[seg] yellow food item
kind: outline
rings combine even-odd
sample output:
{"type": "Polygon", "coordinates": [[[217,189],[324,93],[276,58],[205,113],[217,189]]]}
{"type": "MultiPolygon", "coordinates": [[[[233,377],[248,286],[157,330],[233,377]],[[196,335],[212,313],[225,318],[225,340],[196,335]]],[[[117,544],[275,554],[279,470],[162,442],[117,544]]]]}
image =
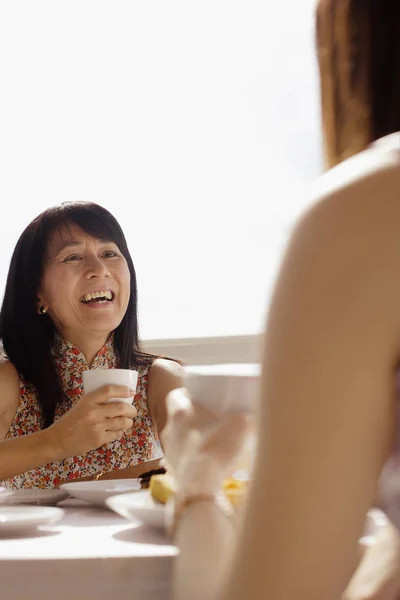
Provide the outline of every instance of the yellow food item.
{"type": "Polygon", "coordinates": [[[159,474],[151,476],[149,487],[150,493],[153,498],[160,503],[166,504],[168,499],[171,495],[175,494],[176,489],[174,480],[172,476],[167,474],[159,474]]]}
{"type": "MultiPolygon", "coordinates": [[[[156,474],[151,477],[149,487],[150,493],[153,499],[162,504],[166,504],[170,497],[175,494],[176,490],[175,482],[172,476],[168,474],[156,474]]],[[[234,507],[237,507],[242,501],[247,490],[248,484],[246,481],[230,478],[223,480],[222,489],[225,495],[234,507]]]]}
{"type": "Polygon", "coordinates": [[[223,481],[222,485],[222,489],[227,499],[231,502],[232,506],[237,507],[243,501],[248,485],[246,481],[229,478],[223,481]]]}

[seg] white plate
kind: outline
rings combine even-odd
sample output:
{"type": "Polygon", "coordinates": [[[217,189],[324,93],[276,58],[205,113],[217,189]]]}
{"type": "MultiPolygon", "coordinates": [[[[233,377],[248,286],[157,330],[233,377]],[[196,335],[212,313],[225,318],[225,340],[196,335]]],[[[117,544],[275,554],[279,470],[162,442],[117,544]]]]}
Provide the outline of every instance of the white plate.
{"type": "Polygon", "coordinates": [[[30,530],[41,525],[51,525],[57,522],[63,517],[64,513],[62,509],[56,507],[34,506],[36,507],[18,506],[0,506],[0,535],[5,534],[18,533],[23,531],[30,530]]]}
{"type": "Polygon", "coordinates": [[[65,491],[71,496],[95,505],[104,505],[107,498],[116,495],[135,492],[141,489],[138,479],[115,479],[113,480],[94,481],[82,482],[73,482],[62,484],[61,483],[60,488],[65,491]]]}
{"type": "Polygon", "coordinates": [[[151,496],[149,490],[143,490],[133,494],[119,495],[107,499],[106,504],[117,513],[129,520],[140,520],[141,522],[154,528],[164,530],[165,512],[165,505],[155,502],[151,496]]]}
{"type": "MultiPolygon", "coordinates": [[[[10,505],[41,505],[50,506],[54,505],[68,497],[68,492],[55,488],[49,489],[32,489],[10,490],[10,494],[4,500],[3,504],[10,505]]],[[[0,493],[0,499],[2,497],[0,493]]]]}
{"type": "Polygon", "coordinates": [[[4,487],[0,486],[0,504],[6,503],[12,495],[13,493],[13,491],[4,487]]]}

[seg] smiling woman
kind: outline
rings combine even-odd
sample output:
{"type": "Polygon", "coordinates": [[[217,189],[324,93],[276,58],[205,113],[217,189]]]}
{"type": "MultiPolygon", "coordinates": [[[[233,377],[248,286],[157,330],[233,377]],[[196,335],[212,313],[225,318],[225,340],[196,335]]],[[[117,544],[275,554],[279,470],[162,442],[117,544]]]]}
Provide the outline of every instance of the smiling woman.
{"type": "Polygon", "coordinates": [[[114,217],[105,209],[93,203],[74,202],[48,209],[34,220],[21,235],[12,257],[0,319],[0,338],[3,344],[4,354],[0,367],[0,479],[8,487],[50,487],[68,479],[92,478],[105,473],[105,477],[134,477],[158,464],[162,456],[158,439],[165,422],[165,396],[172,389],[181,385],[180,364],[142,352],[138,336],[136,275],[123,232],[114,217]],[[133,369],[138,372],[138,383],[133,406],[122,403],[106,404],[110,397],[129,397],[133,392],[121,386],[108,386],[85,396],[83,392],[82,372],[90,368],[112,368],[133,369]]]}
{"type": "MultiPolygon", "coordinates": [[[[130,298],[132,296],[132,309],[136,311],[137,294],[133,264],[129,265],[126,258],[128,252],[118,249],[126,247],[126,243],[111,237],[111,232],[99,231],[97,235],[107,236],[107,239],[100,239],[88,233],[77,224],[70,224],[55,231],[50,237],[48,254],[38,294],[39,310],[45,310],[61,334],[82,349],[90,362],[98,349],[98,344],[104,341],[104,335],[117,328],[127,314],[130,298]],[[92,331],[89,338],[85,332],[92,331]],[[131,278],[134,282],[131,291],[131,278]]],[[[136,314],[131,316],[136,325],[137,330],[136,314]]]]}

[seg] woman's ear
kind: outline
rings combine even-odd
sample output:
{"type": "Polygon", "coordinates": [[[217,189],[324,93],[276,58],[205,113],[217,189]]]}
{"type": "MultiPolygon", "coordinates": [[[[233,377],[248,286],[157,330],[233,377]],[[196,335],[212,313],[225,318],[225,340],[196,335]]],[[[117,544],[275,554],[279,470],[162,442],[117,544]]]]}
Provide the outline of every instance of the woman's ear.
{"type": "Polygon", "coordinates": [[[47,305],[44,302],[42,297],[40,296],[37,297],[36,310],[37,314],[42,315],[46,314],[48,309],[47,305]]]}

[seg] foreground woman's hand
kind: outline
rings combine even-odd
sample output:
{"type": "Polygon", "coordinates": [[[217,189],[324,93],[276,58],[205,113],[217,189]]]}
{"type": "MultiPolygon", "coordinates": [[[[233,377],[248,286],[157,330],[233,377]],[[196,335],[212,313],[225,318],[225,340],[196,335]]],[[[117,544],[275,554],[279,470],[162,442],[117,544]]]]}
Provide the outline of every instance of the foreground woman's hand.
{"type": "Polygon", "coordinates": [[[199,405],[192,403],[184,388],[179,388],[169,393],[167,397],[168,419],[161,436],[167,462],[173,472],[179,493],[187,496],[198,494],[212,495],[218,491],[222,481],[230,472],[243,447],[246,435],[249,427],[247,418],[242,414],[213,412],[199,405]]]}
{"type": "Polygon", "coordinates": [[[376,542],[371,546],[366,546],[361,560],[355,572],[342,597],[342,600],[399,600],[400,596],[400,535],[396,528],[388,521],[386,525],[379,530],[376,534],[376,542]]]}
{"type": "Polygon", "coordinates": [[[120,439],[126,430],[130,429],[137,414],[136,408],[123,402],[105,403],[111,398],[131,397],[136,393],[124,386],[107,385],[85,396],[70,410],[57,420],[46,430],[48,442],[54,450],[54,460],[59,460],[73,456],[82,455],[107,443],[120,439]]]}

